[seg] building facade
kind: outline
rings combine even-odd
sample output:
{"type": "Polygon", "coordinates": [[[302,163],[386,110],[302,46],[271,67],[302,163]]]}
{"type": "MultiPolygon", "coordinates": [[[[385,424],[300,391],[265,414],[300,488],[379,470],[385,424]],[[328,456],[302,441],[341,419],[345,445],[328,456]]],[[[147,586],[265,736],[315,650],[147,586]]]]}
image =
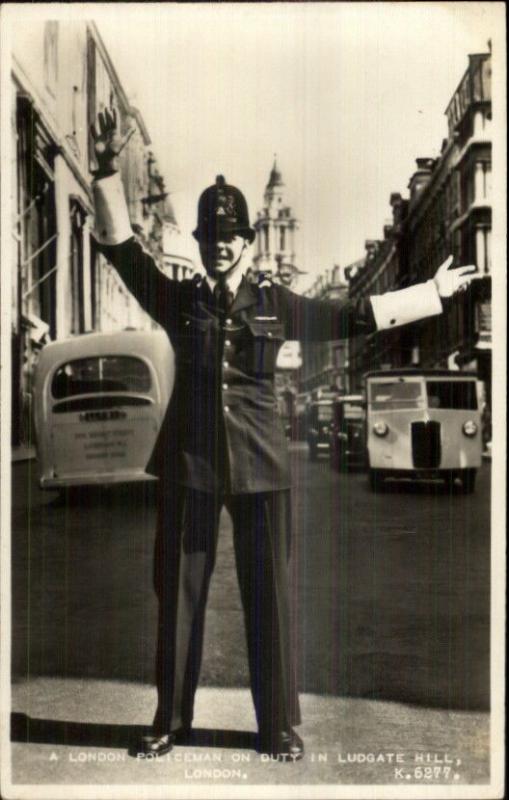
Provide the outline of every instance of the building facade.
{"type": "MultiPolygon", "coordinates": [[[[307,393],[309,397],[321,390],[326,391],[333,390],[339,393],[345,393],[349,391],[348,371],[348,351],[346,341],[339,341],[309,343],[303,344],[303,366],[300,374],[299,389],[300,393],[307,393]]],[[[318,276],[305,295],[329,301],[345,301],[348,297],[348,284],[345,277],[345,271],[354,266],[344,269],[337,265],[333,268],[318,276]]]]}
{"type": "Polygon", "coordinates": [[[32,21],[29,27],[18,26],[13,41],[11,66],[12,204],[12,281],[11,324],[12,360],[12,443],[17,445],[31,442],[31,378],[38,351],[45,342],[93,330],[117,330],[126,327],[148,328],[153,324],[135,301],[111,266],[93,248],[90,234],[94,224],[91,183],[96,166],[90,125],[96,121],[97,113],[108,106],[116,109],[122,133],[134,127],[134,133],[121,154],[121,171],[134,233],[152,250],[159,264],[164,267],[166,253],[156,246],[176,224],[163,189],[151,176],[148,152],[150,138],[139,112],[132,108],[97,29],[91,21],[32,21]]]}
{"type": "Polygon", "coordinates": [[[475,264],[484,279],[475,282],[467,293],[458,295],[446,304],[445,313],[440,317],[411,326],[406,335],[407,351],[413,350],[416,363],[426,367],[431,366],[475,370],[484,384],[488,403],[491,396],[491,118],[491,53],[470,55],[468,67],[446,110],[448,125],[448,138],[444,142],[440,158],[420,164],[424,168],[413,175],[410,181],[410,198],[406,229],[406,256],[401,282],[410,283],[430,278],[437,265],[452,252],[456,264],[475,264]]]}
{"type": "Polygon", "coordinates": [[[409,182],[409,200],[404,202],[399,195],[392,195],[393,225],[384,232],[384,241],[367,244],[367,255],[364,266],[350,281],[350,297],[355,298],[411,285],[431,278],[439,265],[452,253],[456,264],[475,264],[485,280],[474,281],[470,290],[447,301],[442,315],[415,323],[399,330],[375,334],[363,340],[352,341],[350,347],[350,377],[353,388],[361,386],[363,372],[373,368],[416,366],[475,370],[483,382],[488,406],[491,398],[491,73],[491,56],[489,52],[469,56],[469,64],[447,108],[448,136],[444,141],[438,158],[417,158],[415,171],[409,182]]]}
{"type": "MultiPolygon", "coordinates": [[[[364,297],[384,293],[398,288],[400,284],[401,261],[404,254],[403,233],[408,204],[399,193],[392,193],[390,200],[392,211],[392,223],[385,224],[383,240],[365,240],[365,258],[345,270],[349,285],[348,296],[354,303],[364,297]]],[[[401,338],[401,331],[396,329],[354,337],[348,343],[348,371],[350,392],[360,392],[363,388],[363,375],[370,370],[400,366],[404,359],[401,351],[404,344],[401,338]]]]}

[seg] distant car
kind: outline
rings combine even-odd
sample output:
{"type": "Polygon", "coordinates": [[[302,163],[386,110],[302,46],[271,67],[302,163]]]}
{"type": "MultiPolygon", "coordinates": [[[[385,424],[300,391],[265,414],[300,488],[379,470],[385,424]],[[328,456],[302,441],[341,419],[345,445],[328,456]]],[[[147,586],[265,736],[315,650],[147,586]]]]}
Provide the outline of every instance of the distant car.
{"type": "Polygon", "coordinates": [[[346,471],[350,469],[364,469],[367,465],[366,434],[365,428],[366,422],[365,404],[363,395],[358,394],[354,395],[345,395],[335,400],[332,406],[332,415],[330,433],[330,460],[332,468],[339,471],[346,471]]]}
{"type": "Polygon", "coordinates": [[[51,489],[157,480],[147,468],[172,393],[174,378],[174,352],[164,331],[145,331],[125,330],[112,333],[90,333],[51,343],[42,349],[35,371],[34,396],[34,410],[41,489],[51,489]]]}
{"type": "Polygon", "coordinates": [[[405,478],[413,480],[442,478],[452,488],[459,479],[463,492],[469,493],[474,490],[477,469],[482,462],[482,444],[479,383],[476,374],[459,371],[405,369],[373,372],[366,375],[367,419],[367,436],[370,486],[374,491],[381,489],[387,478],[405,478]]]}
{"type": "Polygon", "coordinates": [[[307,438],[309,449],[309,454],[310,460],[315,461],[318,457],[319,453],[328,453],[330,446],[330,426],[332,418],[332,399],[324,399],[311,402],[308,406],[306,415],[307,438]]]}

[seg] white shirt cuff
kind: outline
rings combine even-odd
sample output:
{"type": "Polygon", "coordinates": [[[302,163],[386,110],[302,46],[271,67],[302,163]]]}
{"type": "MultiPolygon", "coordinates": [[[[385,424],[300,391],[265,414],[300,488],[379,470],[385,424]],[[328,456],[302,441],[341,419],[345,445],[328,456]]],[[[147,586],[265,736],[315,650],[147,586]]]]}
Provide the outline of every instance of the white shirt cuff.
{"type": "Polygon", "coordinates": [[[94,236],[99,243],[107,245],[120,244],[133,236],[123,187],[119,172],[97,180],[92,183],[95,209],[95,223],[94,236]]]}
{"type": "Polygon", "coordinates": [[[389,329],[442,313],[442,303],[435,282],[432,280],[400,290],[370,297],[377,328],[379,330],[389,329]]]}

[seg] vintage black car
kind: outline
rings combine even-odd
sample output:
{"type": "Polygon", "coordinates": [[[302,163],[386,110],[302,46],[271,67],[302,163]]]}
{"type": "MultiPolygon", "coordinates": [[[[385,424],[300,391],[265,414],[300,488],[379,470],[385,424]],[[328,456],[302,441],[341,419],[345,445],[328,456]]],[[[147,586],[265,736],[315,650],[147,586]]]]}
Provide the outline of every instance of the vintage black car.
{"type": "Polygon", "coordinates": [[[363,395],[358,394],[354,395],[345,395],[335,400],[332,405],[332,415],[330,431],[330,460],[332,468],[339,471],[346,471],[350,469],[364,469],[367,465],[366,430],[366,408],[363,395]]]}
{"type": "Polygon", "coordinates": [[[332,418],[332,399],[322,399],[311,402],[308,406],[306,414],[307,439],[309,447],[309,456],[312,461],[316,460],[320,453],[328,454],[330,445],[330,426],[332,418]]]}

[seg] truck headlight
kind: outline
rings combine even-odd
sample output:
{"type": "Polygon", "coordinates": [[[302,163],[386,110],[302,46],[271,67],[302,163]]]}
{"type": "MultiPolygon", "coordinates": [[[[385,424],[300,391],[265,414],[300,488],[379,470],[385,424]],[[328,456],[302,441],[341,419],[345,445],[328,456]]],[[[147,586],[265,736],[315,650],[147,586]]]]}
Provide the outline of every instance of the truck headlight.
{"type": "Polygon", "coordinates": [[[466,436],[471,437],[475,436],[478,428],[476,423],[472,420],[468,420],[463,424],[462,428],[463,432],[466,436]]]}
{"type": "Polygon", "coordinates": [[[380,437],[383,437],[387,435],[388,431],[388,427],[386,423],[381,421],[377,421],[373,426],[373,430],[376,435],[380,437]]]}

